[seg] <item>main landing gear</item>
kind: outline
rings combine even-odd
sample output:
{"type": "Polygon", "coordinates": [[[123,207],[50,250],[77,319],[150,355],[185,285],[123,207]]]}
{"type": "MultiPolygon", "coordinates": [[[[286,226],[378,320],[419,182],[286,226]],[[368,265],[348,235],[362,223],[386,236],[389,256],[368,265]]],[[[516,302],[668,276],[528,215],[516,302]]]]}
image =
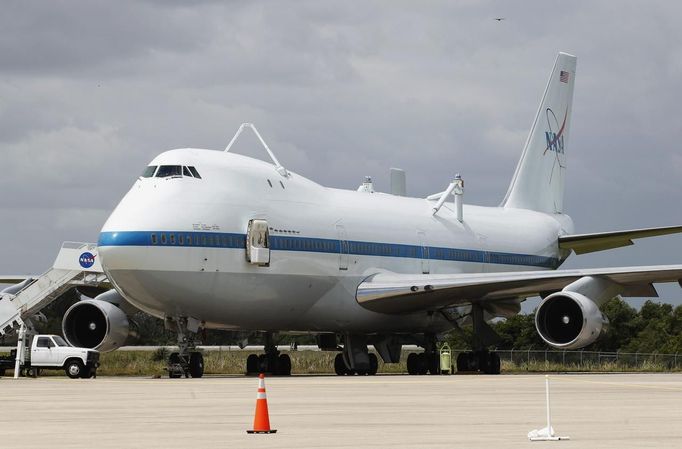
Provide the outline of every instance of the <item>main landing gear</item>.
{"type": "Polygon", "coordinates": [[[424,353],[410,353],[407,358],[407,368],[408,374],[413,375],[440,374],[440,366],[438,354],[422,352],[424,353]]]}
{"type": "Polygon", "coordinates": [[[348,368],[344,359],[344,353],[340,353],[335,356],[334,365],[335,373],[340,376],[345,375],[375,375],[378,370],[378,359],[375,353],[368,353],[369,363],[369,369],[354,369],[348,368]]]}
{"type": "Polygon", "coordinates": [[[499,355],[495,352],[490,352],[486,350],[480,350],[474,351],[460,353],[457,358],[457,372],[475,372],[479,371],[488,374],[500,374],[500,369],[501,365],[499,355]]]}
{"type": "Polygon", "coordinates": [[[378,370],[378,359],[376,354],[368,352],[366,337],[365,335],[346,334],[344,337],[344,343],[343,348],[340,353],[336,355],[334,362],[334,368],[337,375],[375,375],[378,370]]]}
{"type": "Polygon", "coordinates": [[[168,373],[170,378],[181,378],[183,375],[187,378],[202,378],[204,371],[204,362],[202,353],[196,350],[196,345],[195,338],[199,328],[199,321],[192,318],[184,317],[180,317],[175,320],[177,328],[177,335],[179,351],[171,353],[168,360],[168,373]]]}
{"type": "Polygon", "coordinates": [[[424,352],[420,353],[410,353],[407,358],[407,366],[408,374],[413,375],[423,375],[430,374],[434,375],[441,374],[440,367],[440,359],[436,344],[436,338],[432,335],[425,335],[423,344],[424,352]]]}
{"type": "Polygon", "coordinates": [[[487,347],[494,344],[499,341],[500,337],[486,322],[483,310],[480,305],[472,304],[471,315],[474,333],[473,351],[460,353],[457,358],[457,372],[482,372],[486,374],[500,374],[501,365],[498,353],[487,351],[487,347]]]}
{"type": "Polygon", "coordinates": [[[291,360],[289,354],[281,354],[274,343],[272,333],[269,332],[265,334],[265,354],[251,354],[247,357],[246,368],[246,374],[249,375],[263,373],[268,373],[273,375],[286,376],[291,375],[291,360]]]}

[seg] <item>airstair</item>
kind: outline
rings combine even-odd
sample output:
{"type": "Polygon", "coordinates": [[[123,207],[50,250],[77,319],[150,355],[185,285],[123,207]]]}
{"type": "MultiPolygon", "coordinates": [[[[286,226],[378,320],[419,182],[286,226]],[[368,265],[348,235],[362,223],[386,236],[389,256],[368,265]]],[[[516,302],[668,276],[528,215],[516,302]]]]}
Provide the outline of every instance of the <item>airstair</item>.
{"type": "Polygon", "coordinates": [[[99,260],[96,245],[87,243],[71,242],[64,242],[52,268],[40,276],[34,279],[29,279],[16,286],[20,288],[16,291],[0,293],[0,336],[23,327],[26,320],[32,317],[45,307],[75,286],[100,286],[108,282],[99,260]]]}

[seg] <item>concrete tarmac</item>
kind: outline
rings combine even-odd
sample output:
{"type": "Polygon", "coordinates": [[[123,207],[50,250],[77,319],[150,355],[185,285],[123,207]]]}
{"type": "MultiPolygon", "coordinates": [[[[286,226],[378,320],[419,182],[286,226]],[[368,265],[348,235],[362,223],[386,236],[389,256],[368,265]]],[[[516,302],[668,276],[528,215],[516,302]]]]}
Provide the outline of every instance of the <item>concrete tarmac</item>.
{"type": "Polygon", "coordinates": [[[550,376],[552,400],[552,423],[557,434],[570,436],[571,441],[549,442],[529,442],[526,433],[545,426],[544,375],[511,375],[489,376],[474,375],[426,376],[388,375],[368,377],[304,376],[266,379],[271,424],[278,432],[272,435],[247,435],[245,431],[252,426],[258,380],[252,377],[209,377],[201,379],[100,378],[74,381],[61,376],[15,380],[5,377],[0,380],[0,439],[3,447],[40,448],[257,448],[476,448],[555,447],[586,448],[682,448],[682,374],[568,374],[550,376]]]}

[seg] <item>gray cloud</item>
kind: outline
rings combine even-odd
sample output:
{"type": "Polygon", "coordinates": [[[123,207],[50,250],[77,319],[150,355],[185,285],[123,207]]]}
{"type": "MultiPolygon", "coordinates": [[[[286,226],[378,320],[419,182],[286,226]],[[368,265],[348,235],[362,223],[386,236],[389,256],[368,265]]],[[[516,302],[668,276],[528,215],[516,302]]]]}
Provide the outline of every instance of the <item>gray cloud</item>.
{"type": "MultiPolygon", "coordinates": [[[[585,2],[537,1],[520,4],[499,1],[441,2],[200,2],[6,1],[0,20],[0,151],[4,175],[0,179],[0,240],[3,250],[0,272],[40,272],[50,265],[61,240],[94,240],[104,219],[143,167],[156,154],[170,148],[190,146],[222,149],[241,122],[253,121],[286,166],[325,185],[353,188],[367,175],[373,175],[380,188],[387,188],[389,166],[407,168],[410,193],[421,196],[442,189],[454,173],[461,172],[467,180],[467,201],[495,206],[505,193],[557,50],[579,56],[567,182],[567,207],[581,232],[682,223],[680,177],[682,170],[679,89],[682,67],[681,32],[676,21],[682,8],[672,2],[621,2],[617,8],[607,1],[585,2]]],[[[608,253],[572,258],[568,266],[679,263],[680,237],[665,237],[608,253]]],[[[237,150],[260,156],[255,140],[247,136],[237,150]]],[[[673,301],[681,297],[679,289],[668,292],[673,301]]]]}

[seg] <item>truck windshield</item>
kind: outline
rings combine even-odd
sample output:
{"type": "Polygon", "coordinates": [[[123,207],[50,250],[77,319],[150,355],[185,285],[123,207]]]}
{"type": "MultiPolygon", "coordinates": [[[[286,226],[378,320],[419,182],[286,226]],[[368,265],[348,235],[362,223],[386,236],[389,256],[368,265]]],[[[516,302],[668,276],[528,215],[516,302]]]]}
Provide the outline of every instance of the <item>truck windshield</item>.
{"type": "Polygon", "coordinates": [[[69,346],[65,340],[60,336],[55,336],[57,335],[53,336],[53,339],[57,346],[62,346],[67,347],[69,346]]]}

